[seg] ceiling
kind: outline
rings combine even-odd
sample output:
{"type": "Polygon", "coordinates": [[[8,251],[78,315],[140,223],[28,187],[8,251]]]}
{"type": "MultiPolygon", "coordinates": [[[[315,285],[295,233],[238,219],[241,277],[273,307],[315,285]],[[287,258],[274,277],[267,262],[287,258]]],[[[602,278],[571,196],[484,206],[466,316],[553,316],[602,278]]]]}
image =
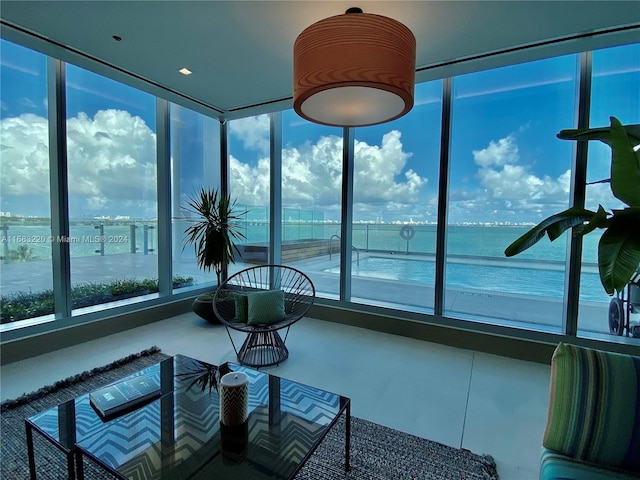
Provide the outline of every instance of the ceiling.
{"type": "Polygon", "coordinates": [[[91,67],[89,57],[119,69],[151,83],[154,88],[162,87],[172,91],[169,99],[177,98],[203,108],[213,108],[220,118],[232,118],[291,105],[292,87],[292,53],[294,40],[303,29],[322,18],[342,13],[349,7],[358,6],[368,13],[375,13],[395,18],[409,27],[416,37],[418,78],[459,61],[519,47],[635,24],[635,29],[624,33],[640,40],[640,10],[635,2],[617,1],[249,1],[21,1],[3,0],[0,14],[3,24],[3,36],[10,39],[18,35],[29,38],[50,55],[53,48],[58,58],[91,67]],[[177,71],[185,66],[194,73],[186,77],[177,71]],[[38,34],[36,40],[24,31],[38,34]],[[121,41],[114,40],[113,35],[121,37],[121,41]]]}

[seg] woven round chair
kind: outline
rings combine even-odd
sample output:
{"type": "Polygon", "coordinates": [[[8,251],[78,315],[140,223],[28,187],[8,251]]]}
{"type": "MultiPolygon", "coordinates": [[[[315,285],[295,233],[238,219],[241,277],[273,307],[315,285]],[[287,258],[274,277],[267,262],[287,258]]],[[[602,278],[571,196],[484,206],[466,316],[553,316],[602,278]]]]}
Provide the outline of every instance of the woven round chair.
{"type": "Polygon", "coordinates": [[[277,365],[288,358],[289,353],[285,344],[291,325],[301,319],[310,309],[315,299],[315,289],[310,279],[302,272],[292,267],[268,264],[248,268],[236,273],[223,282],[217,290],[213,300],[213,310],[216,316],[225,327],[237,356],[238,360],[241,364],[256,367],[277,365]],[[247,333],[247,337],[239,350],[235,346],[230,329],[247,333]],[[284,341],[278,331],[286,328],[284,341]]]}

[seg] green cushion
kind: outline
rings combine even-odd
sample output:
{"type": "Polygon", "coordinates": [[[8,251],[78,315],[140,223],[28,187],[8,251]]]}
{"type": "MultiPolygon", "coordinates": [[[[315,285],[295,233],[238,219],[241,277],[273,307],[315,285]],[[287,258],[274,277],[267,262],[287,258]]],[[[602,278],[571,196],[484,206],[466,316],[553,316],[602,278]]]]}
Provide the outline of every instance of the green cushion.
{"type": "Polygon", "coordinates": [[[281,320],[285,317],[284,302],[284,292],[281,290],[268,290],[270,291],[251,292],[247,294],[248,312],[248,325],[265,324],[270,324],[281,320]]]}
{"type": "Polygon", "coordinates": [[[550,396],[548,419],[542,446],[577,460],[619,468],[627,471],[640,472],[640,357],[607,352],[560,343],[556,349],[552,358],[550,396]]]}
{"type": "Polygon", "coordinates": [[[234,293],[235,309],[235,318],[236,322],[243,323],[247,323],[248,319],[248,299],[246,293],[234,293]]]}

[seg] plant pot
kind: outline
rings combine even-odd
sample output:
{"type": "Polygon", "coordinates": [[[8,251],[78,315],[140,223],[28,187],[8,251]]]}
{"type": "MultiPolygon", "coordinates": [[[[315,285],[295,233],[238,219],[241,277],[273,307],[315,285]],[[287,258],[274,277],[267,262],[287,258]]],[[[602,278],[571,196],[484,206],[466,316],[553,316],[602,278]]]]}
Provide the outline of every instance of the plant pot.
{"type": "Polygon", "coordinates": [[[192,308],[195,313],[210,323],[215,324],[219,324],[220,322],[215,315],[212,304],[212,295],[203,295],[196,298],[193,303],[192,308]]]}

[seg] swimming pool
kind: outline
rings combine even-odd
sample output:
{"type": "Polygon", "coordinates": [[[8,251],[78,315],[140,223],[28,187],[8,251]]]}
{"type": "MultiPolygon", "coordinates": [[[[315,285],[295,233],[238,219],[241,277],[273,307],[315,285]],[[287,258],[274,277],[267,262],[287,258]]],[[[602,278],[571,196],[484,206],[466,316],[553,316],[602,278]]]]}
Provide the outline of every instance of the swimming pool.
{"type": "MultiPolygon", "coordinates": [[[[505,260],[505,265],[484,265],[476,262],[470,263],[447,263],[446,268],[446,286],[468,288],[562,298],[564,290],[565,272],[561,270],[546,269],[536,266],[536,268],[514,267],[508,265],[508,260],[505,260]]],[[[370,256],[352,264],[352,275],[358,277],[376,278],[397,281],[405,281],[433,285],[435,276],[435,262],[428,259],[422,260],[370,256]]],[[[582,272],[580,299],[608,303],[609,299],[603,289],[598,274],[582,272]]],[[[324,270],[333,273],[339,273],[339,266],[324,270]]]]}

